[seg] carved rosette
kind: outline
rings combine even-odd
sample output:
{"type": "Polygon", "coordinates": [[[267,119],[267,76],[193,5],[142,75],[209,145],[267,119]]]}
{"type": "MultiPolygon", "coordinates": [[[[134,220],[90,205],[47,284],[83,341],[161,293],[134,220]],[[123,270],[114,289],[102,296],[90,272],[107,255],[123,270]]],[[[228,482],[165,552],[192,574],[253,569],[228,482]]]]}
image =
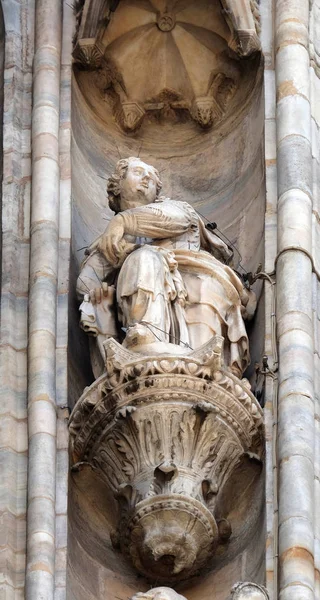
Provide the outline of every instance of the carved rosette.
{"type": "Polygon", "coordinates": [[[73,470],[77,470],[83,462],[89,463],[113,492],[119,503],[120,515],[117,532],[113,537],[113,543],[129,556],[137,570],[148,577],[168,582],[174,582],[188,577],[206,563],[225,531],[215,519],[216,498],[244,454],[249,452],[261,460],[263,449],[263,432],[261,408],[248,388],[248,382],[239,380],[222,367],[221,360],[223,339],[217,337],[200,349],[187,355],[143,356],[125,349],[111,338],[106,344],[107,372],[83,393],[71,416],[70,429],[73,470]]]}

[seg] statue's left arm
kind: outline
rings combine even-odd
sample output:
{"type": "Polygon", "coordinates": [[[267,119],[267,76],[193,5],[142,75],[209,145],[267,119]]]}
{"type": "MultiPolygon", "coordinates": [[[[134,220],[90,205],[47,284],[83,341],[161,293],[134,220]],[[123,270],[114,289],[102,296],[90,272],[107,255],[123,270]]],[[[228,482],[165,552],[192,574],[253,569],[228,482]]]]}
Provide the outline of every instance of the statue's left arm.
{"type": "Polygon", "coordinates": [[[219,260],[229,265],[232,261],[233,256],[233,252],[222,239],[207,229],[201,219],[199,219],[200,232],[201,242],[201,247],[209,252],[219,260]]]}

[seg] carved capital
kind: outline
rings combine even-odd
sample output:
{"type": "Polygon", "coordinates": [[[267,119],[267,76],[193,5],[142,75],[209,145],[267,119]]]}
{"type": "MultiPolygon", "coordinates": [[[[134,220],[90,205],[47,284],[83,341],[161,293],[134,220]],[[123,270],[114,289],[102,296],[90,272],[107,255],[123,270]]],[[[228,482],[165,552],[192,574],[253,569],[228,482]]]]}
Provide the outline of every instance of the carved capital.
{"type": "Polygon", "coordinates": [[[113,539],[130,558],[139,572],[162,581],[178,581],[186,578],[203,566],[212,554],[220,539],[224,542],[232,532],[229,524],[218,525],[215,516],[216,499],[245,453],[249,453],[261,461],[263,453],[263,434],[261,409],[248,388],[248,382],[239,380],[223,368],[221,359],[223,342],[222,338],[216,337],[199,349],[186,355],[144,356],[130,351],[111,339],[106,342],[106,373],[85,391],[75,407],[70,420],[70,431],[73,468],[84,462],[89,463],[114,494],[119,504],[120,514],[118,533],[113,539]]]}
{"type": "Polygon", "coordinates": [[[260,16],[258,4],[256,0],[245,0],[240,3],[236,0],[221,0],[225,10],[225,14],[226,20],[229,25],[232,35],[228,43],[230,48],[242,56],[248,56],[262,49],[258,35],[260,31],[260,16]]]}
{"type": "Polygon", "coordinates": [[[80,64],[84,68],[90,70],[95,70],[100,67],[102,62],[103,56],[103,49],[101,45],[94,39],[82,39],[78,41],[73,52],[73,57],[75,62],[80,64]]]}

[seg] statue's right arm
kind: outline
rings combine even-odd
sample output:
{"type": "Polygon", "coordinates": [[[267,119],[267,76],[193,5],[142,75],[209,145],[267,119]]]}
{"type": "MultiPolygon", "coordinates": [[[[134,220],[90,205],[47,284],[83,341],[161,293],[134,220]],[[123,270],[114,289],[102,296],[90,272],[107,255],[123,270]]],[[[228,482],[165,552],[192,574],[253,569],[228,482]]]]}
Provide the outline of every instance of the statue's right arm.
{"type": "Polygon", "coordinates": [[[76,290],[79,301],[83,300],[84,296],[87,294],[91,296],[96,293],[95,290],[103,289],[106,287],[105,283],[110,275],[114,272],[114,268],[106,259],[96,246],[94,248],[82,263],[80,273],[77,280],[76,290]]]}
{"type": "Polygon", "coordinates": [[[129,243],[124,239],[125,234],[135,237],[145,237],[155,239],[164,239],[168,237],[174,237],[183,233],[190,227],[190,215],[181,202],[181,207],[169,202],[155,203],[126,210],[118,214],[112,218],[105,232],[100,238],[99,249],[106,259],[116,267],[120,267],[127,255],[137,247],[135,244],[129,243]]]}

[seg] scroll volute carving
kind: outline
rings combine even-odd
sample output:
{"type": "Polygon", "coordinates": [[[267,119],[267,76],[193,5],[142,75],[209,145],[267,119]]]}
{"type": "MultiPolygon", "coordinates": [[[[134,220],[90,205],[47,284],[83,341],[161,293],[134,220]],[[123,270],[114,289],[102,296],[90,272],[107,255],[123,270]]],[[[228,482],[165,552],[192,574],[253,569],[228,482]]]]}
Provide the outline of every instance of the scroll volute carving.
{"type": "Polygon", "coordinates": [[[252,395],[245,380],[241,381],[224,368],[222,362],[222,339],[217,336],[200,349],[187,355],[175,356],[144,356],[128,350],[112,339],[105,342],[107,371],[80,398],[71,416],[70,429],[73,470],[78,470],[84,462],[89,463],[96,473],[114,493],[120,508],[120,518],[116,530],[112,535],[112,543],[129,557],[137,570],[146,577],[163,582],[175,582],[188,578],[206,564],[219,543],[226,543],[232,533],[230,524],[225,518],[219,521],[215,514],[216,499],[244,455],[249,452],[261,461],[263,452],[263,434],[261,409],[252,395]]]}
{"type": "Polygon", "coordinates": [[[82,68],[98,72],[95,81],[102,98],[113,104],[114,115],[124,131],[134,131],[139,128],[147,114],[152,118],[183,120],[190,117],[203,128],[208,128],[219,123],[225,116],[232,100],[239,87],[243,69],[240,59],[258,51],[260,47],[257,30],[258,26],[258,10],[254,0],[246,0],[240,3],[236,0],[224,0],[223,5],[213,0],[211,4],[203,0],[196,2],[167,2],[165,13],[161,0],[153,0],[148,3],[139,0],[132,5],[131,0],[114,1],[98,0],[95,4],[87,0],[78,12],[79,27],[75,42],[74,60],[82,68]]]}

